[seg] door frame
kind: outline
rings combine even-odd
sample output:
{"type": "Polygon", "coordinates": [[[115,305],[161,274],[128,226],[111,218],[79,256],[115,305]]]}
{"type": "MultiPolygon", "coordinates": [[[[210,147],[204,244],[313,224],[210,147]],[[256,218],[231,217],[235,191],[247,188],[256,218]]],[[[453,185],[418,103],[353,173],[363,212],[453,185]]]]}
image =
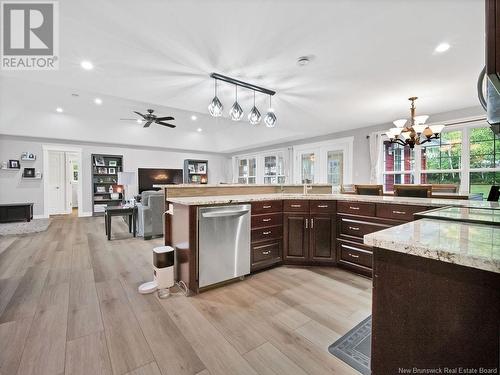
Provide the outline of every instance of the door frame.
{"type": "Polygon", "coordinates": [[[293,181],[298,184],[302,184],[301,177],[301,161],[299,157],[303,152],[314,152],[317,156],[317,160],[315,160],[315,170],[314,183],[327,183],[327,157],[328,151],[332,151],[339,150],[343,151],[343,184],[352,184],[353,174],[353,147],[354,137],[350,136],[321,142],[298,145],[299,146],[293,146],[294,174],[293,172],[294,177],[293,181]]]}
{"type": "MultiPolygon", "coordinates": [[[[49,151],[57,151],[67,153],[67,152],[74,153],[78,156],[76,159],[79,165],[79,171],[81,171],[82,159],[82,148],[65,146],[66,145],[42,145],[43,159],[43,174],[44,202],[44,217],[47,218],[49,217],[49,202],[50,198],[49,193],[49,151]]],[[[78,181],[77,193],[78,207],[78,216],[80,217],[84,216],[83,211],[82,203],[83,191],[82,177],[80,173],[78,181]]],[[[67,194],[67,185],[65,180],[65,194],[67,194]]],[[[65,162],[65,169],[67,166],[65,162]]]]}

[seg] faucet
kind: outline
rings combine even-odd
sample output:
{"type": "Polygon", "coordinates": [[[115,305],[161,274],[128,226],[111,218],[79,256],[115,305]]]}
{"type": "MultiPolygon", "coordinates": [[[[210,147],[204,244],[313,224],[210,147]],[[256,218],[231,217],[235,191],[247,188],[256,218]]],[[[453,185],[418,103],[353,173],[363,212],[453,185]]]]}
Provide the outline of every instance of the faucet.
{"type": "Polygon", "coordinates": [[[312,184],[307,184],[307,183],[303,185],[303,194],[306,195],[308,194],[308,191],[312,189],[312,184]]]}

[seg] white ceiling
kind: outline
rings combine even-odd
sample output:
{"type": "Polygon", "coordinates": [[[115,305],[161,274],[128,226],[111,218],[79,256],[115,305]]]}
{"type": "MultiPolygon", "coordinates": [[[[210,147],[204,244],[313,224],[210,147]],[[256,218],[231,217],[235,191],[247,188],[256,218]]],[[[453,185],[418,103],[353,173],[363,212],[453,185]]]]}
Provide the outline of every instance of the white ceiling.
{"type": "MultiPolygon", "coordinates": [[[[217,152],[229,152],[388,122],[408,115],[408,96],[418,95],[417,110],[421,113],[433,114],[476,105],[475,82],[484,62],[484,2],[477,0],[427,0],[263,1],[161,0],[139,1],[65,0],[60,2],[60,70],[51,72],[0,71],[0,133],[109,142],[217,152]],[[207,114],[207,106],[213,95],[213,82],[208,75],[217,72],[277,90],[272,102],[279,120],[275,129],[212,118],[207,114]],[[119,121],[123,117],[133,117],[131,110],[143,111],[151,106],[161,115],[175,115],[176,130],[156,126],[146,129],[131,121],[119,121]],[[295,60],[302,55],[313,55],[313,61],[306,67],[298,67],[295,60]],[[435,54],[433,49],[442,41],[450,43],[452,48],[444,54],[435,54]],[[84,59],[92,60],[96,68],[92,71],[83,71],[79,64],[84,59]],[[103,106],[97,106],[91,102],[97,95],[104,100],[103,106]],[[59,105],[66,111],[60,115],[53,111],[59,105]],[[190,119],[192,114],[199,116],[197,122],[190,119]],[[76,98],[70,95],[75,92],[81,95],[76,98]]],[[[221,82],[219,91],[226,113],[234,100],[234,88],[221,82]]],[[[251,106],[251,93],[240,92],[240,102],[247,114],[251,106]]],[[[269,99],[259,94],[257,106],[264,114],[269,99]]]]}

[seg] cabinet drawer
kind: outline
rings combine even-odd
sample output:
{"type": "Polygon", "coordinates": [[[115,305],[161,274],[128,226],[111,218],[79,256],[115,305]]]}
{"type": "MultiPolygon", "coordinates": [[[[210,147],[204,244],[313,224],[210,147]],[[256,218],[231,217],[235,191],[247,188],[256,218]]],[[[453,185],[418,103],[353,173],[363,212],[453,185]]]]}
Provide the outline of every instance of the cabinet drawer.
{"type": "Polygon", "coordinates": [[[372,252],[357,247],[350,244],[339,242],[340,258],[343,262],[344,261],[360,265],[365,267],[372,268],[372,252]]]}
{"type": "Polygon", "coordinates": [[[275,241],[258,245],[253,245],[251,252],[251,266],[252,270],[262,268],[275,263],[281,261],[281,240],[275,241]]]}
{"type": "Polygon", "coordinates": [[[282,237],[282,226],[276,226],[274,227],[270,227],[258,229],[251,230],[251,241],[254,242],[262,241],[266,240],[277,239],[282,237]]]}
{"type": "Polygon", "coordinates": [[[284,203],[284,211],[287,212],[309,212],[309,201],[305,200],[285,200],[284,203]]]}
{"type": "Polygon", "coordinates": [[[385,229],[391,226],[388,225],[375,223],[350,219],[341,217],[340,220],[340,233],[345,235],[363,238],[364,235],[374,232],[385,229]]]}
{"type": "Polygon", "coordinates": [[[377,204],[376,212],[378,217],[401,220],[410,221],[414,219],[413,215],[419,212],[426,211],[428,207],[420,206],[403,205],[395,204],[377,204]]]}
{"type": "Polygon", "coordinates": [[[252,215],[251,220],[251,228],[253,229],[257,228],[273,226],[282,225],[283,219],[282,213],[273,213],[275,214],[270,214],[252,215]]]}
{"type": "Polygon", "coordinates": [[[336,203],[337,202],[328,200],[326,201],[310,201],[310,212],[313,213],[335,213],[336,209],[336,203]]]}
{"type": "Polygon", "coordinates": [[[251,203],[252,207],[252,214],[258,214],[271,213],[282,212],[283,206],[283,201],[281,200],[275,200],[271,201],[267,201],[253,202],[251,203]]]}
{"type": "Polygon", "coordinates": [[[375,203],[357,202],[353,202],[337,201],[337,212],[341,213],[345,213],[349,214],[367,216],[375,216],[375,203]]]}

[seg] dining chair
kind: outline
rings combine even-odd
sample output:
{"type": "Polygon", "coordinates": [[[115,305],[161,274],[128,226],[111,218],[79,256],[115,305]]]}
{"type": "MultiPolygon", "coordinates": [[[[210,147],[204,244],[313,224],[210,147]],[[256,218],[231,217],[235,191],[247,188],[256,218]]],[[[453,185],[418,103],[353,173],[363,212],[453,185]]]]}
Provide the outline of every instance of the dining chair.
{"type": "Polygon", "coordinates": [[[494,202],[498,202],[500,197],[500,186],[496,185],[492,185],[494,186],[491,186],[490,191],[488,196],[487,201],[494,202]]]}
{"type": "Polygon", "coordinates": [[[435,193],[458,193],[459,189],[459,186],[454,184],[432,184],[432,192],[435,193]]]}
{"type": "Polygon", "coordinates": [[[370,184],[368,185],[355,185],[355,193],[359,195],[375,195],[379,196],[383,195],[383,185],[380,185],[370,184]]]}
{"type": "Polygon", "coordinates": [[[430,198],[432,194],[432,185],[426,185],[404,184],[394,184],[394,195],[396,196],[411,197],[430,198]]]}

